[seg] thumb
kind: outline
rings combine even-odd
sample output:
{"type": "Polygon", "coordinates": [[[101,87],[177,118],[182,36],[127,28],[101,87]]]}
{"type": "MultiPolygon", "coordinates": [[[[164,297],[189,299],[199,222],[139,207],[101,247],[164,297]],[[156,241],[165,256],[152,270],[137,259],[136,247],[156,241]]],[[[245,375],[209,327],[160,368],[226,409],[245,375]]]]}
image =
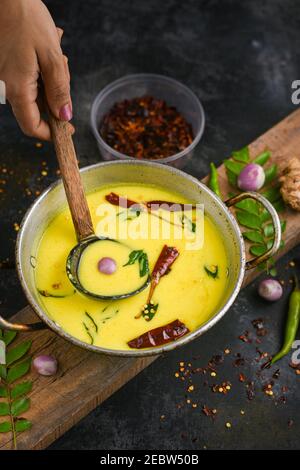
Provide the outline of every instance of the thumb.
{"type": "Polygon", "coordinates": [[[72,104],[71,100],[69,78],[66,69],[65,60],[61,50],[53,54],[49,54],[46,60],[40,61],[40,65],[48,104],[55,117],[64,121],[70,121],[72,118],[72,104]]]}

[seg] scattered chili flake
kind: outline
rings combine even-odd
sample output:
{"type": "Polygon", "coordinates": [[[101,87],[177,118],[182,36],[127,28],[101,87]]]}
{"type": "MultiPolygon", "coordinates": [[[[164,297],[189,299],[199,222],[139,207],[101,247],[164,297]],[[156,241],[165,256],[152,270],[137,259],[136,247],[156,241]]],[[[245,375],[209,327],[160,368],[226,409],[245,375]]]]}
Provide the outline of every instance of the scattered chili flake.
{"type": "Polygon", "coordinates": [[[239,339],[244,342],[249,343],[253,342],[252,341],[249,337],[249,331],[246,330],[244,333],[239,336],[239,339]]]}
{"type": "Polygon", "coordinates": [[[252,324],[256,331],[257,336],[264,336],[267,334],[267,330],[264,326],[263,319],[259,318],[259,319],[254,320],[253,319],[252,324]]]}
{"type": "Polygon", "coordinates": [[[224,351],[224,353],[227,354],[225,355],[230,354],[230,349],[226,348],[224,351]]]}
{"type": "MultiPolygon", "coordinates": [[[[261,365],[261,370],[263,370],[269,368],[270,368],[271,364],[271,358],[269,358],[266,362],[261,365]]],[[[266,352],[265,354],[267,354],[266,352]]]]}
{"type": "Polygon", "coordinates": [[[149,96],[143,96],[117,102],[104,117],[100,125],[100,134],[104,141],[114,149],[126,155],[137,158],[159,159],[173,155],[183,150],[192,143],[193,139],[192,127],[178,111],[172,106],[168,106],[165,101],[149,96]]]}
{"type": "Polygon", "coordinates": [[[210,408],[205,405],[203,405],[202,409],[202,413],[206,415],[204,416],[215,418],[215,416],[217,413],[217,409],[213,408],[215,409],[210,408]]]}
{"type": "Polygon", "coordinates": [[[193,403],[192,406],[193,408],[197,408],[197,404],[195,403],[193,403]]]}
{"type": "Polygon", "coordinates": [[[14,229],[15,231],[19,231],[20,227],[18,223],[14,223],[14,229]]]}
{"type": "Polygon", "coordinates": [[[239,376],[239,381],[241,382],[245,382],[246,380],[246,376],[242,373],[240,373],[239,376]]]}
{"type": "Polygon", "coordinates": [[[215,377],[217,375],[215,371],[212,371],[210,375],[213,377],[215,377]]]}
{"type": "Polygon", "coordinates": [[[231,423],[230,422],[226,422],[225,426],[227,427],[225,428],[229,428],[228,429],[232,427],[231,423]]]}
{"type": "Polygon", "coordinates": [[[271,382],[269,383],[268,383],[263,386],[263,390],[265,394],[269,396],[273,396],[274,394],[273,390],[272,389],[272,388],[274,384],[275,383],[271,382]]]}
{"type": "Polygon", "coordinates": [[[221,384],[215,384],[211,386],[211,388],[213,392],[217,392],[225,394],[227,394],[231,388],[231,386],[230,382],[226,381],[221,384]]]}
{"type": "Polygon", "coordinates": [[[192,385],[191,384],[188,388],[188,392],[194,391],[194,386],[192,385]]]}
{"type": "Polygon", "coordinates": [[[277,369],[273,374],[273,376],[272,374],[273,379],[278,379],[280,376],[280,369],[277,369]]]}

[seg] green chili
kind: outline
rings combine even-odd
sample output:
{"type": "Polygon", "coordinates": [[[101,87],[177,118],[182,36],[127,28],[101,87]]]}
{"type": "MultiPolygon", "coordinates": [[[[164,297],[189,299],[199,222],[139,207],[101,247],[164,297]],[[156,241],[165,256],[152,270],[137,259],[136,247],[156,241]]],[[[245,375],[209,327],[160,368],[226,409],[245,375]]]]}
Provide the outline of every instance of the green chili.
{"type": "Polygon", "coordinates": [[[295,279],[295,287],[293,291],[290,296],[289,303],[289,307],[285,329],[285,333],[283,345],[281,349],[271,360],[271,364],[273,364],[280,359],[289,353],[295,340],[300,321],[300,292],[297,279],[295,279]]]}
{"type": "Polygon", "coordinates": [[[217,196],[221,198],[221,192],[218,179],[218,175],[217,170],[214,163],[210,163],[211,175],[210,173],[209,187],[217,196]]]}

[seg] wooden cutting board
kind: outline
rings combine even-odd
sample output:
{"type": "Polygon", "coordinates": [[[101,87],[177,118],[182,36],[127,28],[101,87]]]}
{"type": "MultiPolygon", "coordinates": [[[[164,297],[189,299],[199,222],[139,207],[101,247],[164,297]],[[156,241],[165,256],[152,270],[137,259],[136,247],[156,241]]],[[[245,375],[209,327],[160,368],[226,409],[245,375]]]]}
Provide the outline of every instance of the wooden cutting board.
{"type": "MultiPolygon", "coordinates": [[[[32,406],[25,416],[32,421],[33,425],[31,430],[18,436],[18,449],[42,449],[48,446],[112,394],[157,358],[156,357],[141,359],[122,358],[112,357],[91,353],[74,346],[47,330],[38,332],[23,334],[21,339],[30,337],[33,341],[32,352],[33,356],[40,354],[54,354],[59,362],[59,372],[53,377],[41,377],[32,371],[33,389],[31,395],[32,406]]],[[[298,153],[300,148],[300,109],[290,115],[251,144],[250,149],[253,156],[258,154],[267,148],[272,151],[272,161],[279,163],[287,160],[298,153]]],[[[285,245],[278,256],[282,255],[300,242],[300,214],[287,209],[283,216],[287,221],[287,226],[285,234],[285,245]]],[[[27,307],[14,316],[13,320],[20,322],[30,322],[38,320],[30,307],[27,307]]],[[[13,448],[10,434],[0,434],[0,450],[13,448]]],[[[224,167],[220,166],[220,182],[223,194],[227,194],[229,190],[224,167]]],[[[246,273],[244,285],[248,284],[252,279],[260,273],[256,271],[246,273]]]]}

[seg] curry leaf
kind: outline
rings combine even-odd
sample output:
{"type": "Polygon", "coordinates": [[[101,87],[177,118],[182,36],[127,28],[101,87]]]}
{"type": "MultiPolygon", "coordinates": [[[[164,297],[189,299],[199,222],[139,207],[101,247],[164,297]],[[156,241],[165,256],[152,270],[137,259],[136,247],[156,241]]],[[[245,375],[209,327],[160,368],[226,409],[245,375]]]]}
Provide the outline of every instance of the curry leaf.
{"type": "Polygon", "coordinates": [[[19,344],[15,347],[10,349],[7,353],[6,358],[6,362],[7,366],[11,365],[11,364],[20,359],[28,352],[31,346],[32,342],[30,341],[26,341],[19,344]]]}
{"type": "Polygon", "coordinates": [[[13,387],[11,391],[11,395],[12,399],[15,399],[30,392],[32,389],[32,383],[31,381],[27,381],[18,384],[13,387]]]}
{"type": "Polygon", "coordinates": [[[213,278],[214,279],[218,278],[219,270],[219,269],[218,265],[214,265],[206,266],[205,264],[204,269],[205,271],[208,276],[213,278]]]}
{"type": "Polygon", "coordinates": [[[1,402],[0,405],[0,416],[6,416],[10,414],[10,411],[8,403],[4,402],[1,402]]]}
{"type": "MultiPolygon", "coordinates": [[[[264,236],[267,238],[275,236],[274,235],[274,227],[273,223],[269,223],[263,227],[264,236]]],[[[286,221],[281,221],[281,226],[282,234],[285,230],[286,226],[286,221]]]]}
{"type": "Polygon", "coordinates": [[[271,216],[268,210],[265,209],[264,208],[260,214],[260,218],[262,223],[263,224],[269,220],[271,220],[271,216]]]}
{"type": "Polygon", "coordinates": [[[243,237],[249,241],[257,243],[264,243],[264,238],[262,234],[258,231],[246,231],[244,232],[243,233],[243,237]]]}
{"type": "Polygon", "coordinates": [[[28,420],[24,418],[20,418],[16,421],[15,425],[16,431],[19,432],[23,432],[27,430],[31,429],[32,425],[32,423],[28,420]]]}
{"type": "MultiPolygon", "coordinates": [[[[13,386],[13,382],[23,376],[29,371],[31,364],[31,357],[24,357],[31,347],[31,341],[25,341],[14,347],[9,347],[7,352],[5,345],[4,350],[6,356],[5,360],[6,364],[0,364],[0,371],[1,382],[0,389],[0,397],[7,400],[0,402],[0,416],[10,416],[10,421],[0,422],[0,433],[12,432],[14,450],[17,449],[17,432],[22,432],[31,427],[31,423],[25,419],[18,419],[18,416],[28,410],[30,406],[30,400],[25,396],[32,390],[32,381],[21,382],[13,386]]],[[[3,340],[8,346],[15,338],[17,333],[8,331],[3,332],[0,329],[0,335],[3,347],[3,340]]]]}
{"type": "Polygon", "coordinates": [[[12,383],[16,380],[22,377],[29,371],[31,364],[31,357],[27,358],[21,362],[9,368],[7,375],[7,381],[8,383],[12,383]]]}
{"type": "Polygon", "coordinates": [[[122,266],[124,266],[131,265],[135,263],[139,258],[143,252],[143,250],[133,250],[129,255],[129,259],[127,263],[122,266]]]}
{"type": "Polygon", "coordinates": [[[243,163],[237,162],[230,160],[225,160],[224,163],[225,167],[230,171],[237,177],[245,166],[245,164],[243,163]]]}
{"type": "Polygon", "coordinates": [[[263,254],[267,251],[267,247],[263,245],[252,245],[249,250],[251,254],[255,256],[259,256],[263,254]]]}
{"type": "Polygon", "coordinates": [[[273,181],[274,179],[277,175],[277,166],[278,165],[274,164],[270,166],[270,167],[265,170],[265,182],[264,184],[266,185],[273,181]]]}
{"type": "Polygon", "coordinates": [[[240,224],[248,228],[253,229],[257,229],[259,230],[261,226],[261,220],[259,216],[249,213],[240,210],[236,212],[237,218],[240,224]]]}
{"type": "Polygon", "coordinates": [[[5,380],[7,376],[7,370],[5,366],[4,365],[0,365],[0,378],[5,380]]]}
{"type": "Polygon", "coordinates": [[[227,169],[226,170],[228,181],[229,182],[231,186],[236,187],[237,185],[237,177],[234,173],[227,169]]]}
{"type": "Polygon", "coordinates": [[[281,195],[279,187],[272,187],[262,192],[262,195],[266,197],[272,204],[281,198],[281,195]]]}
{"type": "Polygon", "coordinates": [[[146,253],[143,253],[139,258],[139,271],[140,277],[144,277],[145,275],[149,273],[149,267],[148,258],[146,253]]]}
{"type": "Polygon", "coordinates": [[[253,163],[259,164],[259,165],[263,166],[269,160],[270,156],[271,155],[269,151],[265,151],[263,152],[255,158],[254,157],[253,163]]]}
{"type": "Polygon", "coordinates": [[[257,215],[259,215],[260,207],[259,203],[258,203],[252,199],[248,198],[250,199],[245,199],[237,203],[235,206],[236,207],[250,213],[257,215]]]}
{"type": "Polygon", "coordinates": [[[142,277],[146,275],[149,271],[149,267],[147,254],[142,250],[135,250],[130,253],[128,262],[122,266],[126,266],[131,265],[138,261],[139,265],[139,269],[140,277],[142,277]]]}
{"type": "Polygon", "coordinates": [[[1,422],[0,425],[0,433],[5,433],[11,431],[11,423],[7,421],[5,422],[1,422]]]}
{"type": "Polygon", "coordinates": [[[15,418],[16,417],[24,413],[29,409],[30,405],[30,400],[29,398],[21,397],[22,398],[18,398],[12,402],[11,409],[12,414],[15,418]]]}
{"type": "Polygon", "coordinates": [[[250,158],[249,155],[249,148],[250,147],[246,146],[244,147],[238,151],[233,151],[232,154],[233,159],[239,162],[241,162],[248,163],[250,158]]]}
{"type": "Polygon", "coordinates": [[[282,198],[277,201],[273,203],[273,206],[277,212],[283,212],[285,209],[286,208],[284,202],[282,198]]]}
{"type": "Polygon", "coordinates": [[[4,398],[7,397],[7,391],[5,387],[0,385],[0,398],[4,398]]]}
{"type": "Polygon", "coordinates": [[[12,331],[6,330],[3,335],[3,339],[7,347],[13,340],[14,340],[17,334],[15,331],[12,331]]]}

